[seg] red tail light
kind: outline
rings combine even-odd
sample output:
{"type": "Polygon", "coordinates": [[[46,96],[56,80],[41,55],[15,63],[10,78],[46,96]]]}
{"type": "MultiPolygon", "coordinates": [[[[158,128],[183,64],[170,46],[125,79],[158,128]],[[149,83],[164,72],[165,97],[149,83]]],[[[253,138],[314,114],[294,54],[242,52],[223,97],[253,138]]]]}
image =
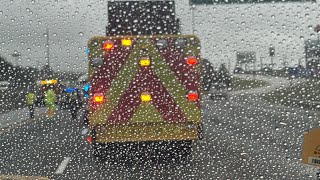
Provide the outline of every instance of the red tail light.
{"type": "Polygon", "coordinates": [[[92,142],[92,138],[93,137],[89,136],[85,139],[90,143],[92,142]]]}
{"type": "Polygon", "coordinates": [[[198,62],[197,58],[193,56],[189,56],[187,59],[187,64],[192,65],[196,65],[198,62]]]}
{"type": "Polygon", "coordinates": [[[95,93],[93,97],[93,102],[96,103],[102,103],[104,101],[104,97],[102,93],[95,93]]]}
{"type": "Polygon", "coordinates": [[[105,43],[104,41],[103,48],[105,50],[112,50],[114,47],[114,43],[111,41],[106,41],[105,43]]]}
{"type": "Polygon", "coordinates": [[[199,96],[197,92],[189,92],[187,96],[188,96],[188,100],[191,101],[197,101],[199,97],[199,96]]]}

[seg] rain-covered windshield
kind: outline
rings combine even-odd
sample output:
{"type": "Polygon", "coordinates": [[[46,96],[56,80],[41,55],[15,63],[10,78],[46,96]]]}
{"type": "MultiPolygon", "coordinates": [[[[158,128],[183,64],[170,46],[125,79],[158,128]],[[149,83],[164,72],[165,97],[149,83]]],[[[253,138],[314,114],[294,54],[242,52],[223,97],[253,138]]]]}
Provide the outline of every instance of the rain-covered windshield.
{"type": "Polygon", "coordinates": [[[203,179],[320,179],[320,6],[316,0],[282,0],[268,1],[252,0],[169,0],[163,1],[139,0],[92,0],[84,1],[66,0],[40,1],[1,0],[0,12],[0,179],[203,179]]]}

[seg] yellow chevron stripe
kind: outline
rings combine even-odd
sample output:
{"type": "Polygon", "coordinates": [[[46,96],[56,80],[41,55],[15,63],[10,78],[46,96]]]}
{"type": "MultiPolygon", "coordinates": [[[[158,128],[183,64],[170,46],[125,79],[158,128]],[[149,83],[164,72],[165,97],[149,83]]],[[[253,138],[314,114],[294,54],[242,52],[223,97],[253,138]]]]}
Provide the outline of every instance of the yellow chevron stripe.
{"type": "MultiPolygon", "coordinates": [[[[116,78],[114,79],[108,92],[106,92],[106,100],[104,104],[100,105],[96,111],[90,116],[90,124],[101,124],[105,123],[105,119],[111,115],[112,111],[116,106],[121,97],[122,93],[126,90],[134,77],[137,74],[139,57],[146,56],[150,57],[154,64],[154,71],[160,79],[167,90],[172,96],[174,100],[178,105],[181,109],[186,118],[190,121],[199,122],[201,121],[201,112],[194,102],[188,101],[186,97],[187,91],[183,85],[183,83],[179,81],[174,72],[171,71],[169,66],[168,66],[163,58],[158,51],[158,50],[150,41],[147,37],[144,37],[138,41],[132,50],[126,62],[123,66],[116,78]],[[142,48],[147,49],[147,51],[141,51],[142,48]]],[[[194,55],[199,53],[201,49],[197,49],[198,45],[192,48],[183,50],[185,55],[191,54],[194,55]]],[[[184,36],[190,38],[195,38],[197,41],[197,38],[192,36],[184,36]]]]}
{"type": "Polygon", "coordinates": [[[149,103],[141,103],[134,114],[130,121],[131,122],[136,123],[143,122],[152,123],[158,122],[162,122],[164,121],[162,118],[160,113],[153,104],[149,103]]]}
{"type": "Polygon", "coordinates": [[[187,91],[183,85],[183,83],[179,81],[174,72],[171,71],[169,66],[168,66],[163,58],[158,51],[158,49],[149,40],[147,43],[148,54],[152,59],[154,67],[154,71],[166,89],[180,108],[188,121],[200,122],[201,120],[201,112],[194,102],[192,102],[188,101],[186,97],[187,91]]]}
{"type": "Polygon", "coordinates": [[[130,54],[127,61],[125,63],[119,73],[114,80],[113,80],[109,90],[106,93],[106,100],[104,104],[100,105],[98,109],[91,115],[90,119],[90,123],[97,124],[105,123],[105,119],[110,116],[113,110],[117,105],[119,100],[120,100],[122,93],[127,89],[129,85],[132,81],[134,77],[137,73],[139,67],[137,63],[138,63],[139,58],[144,55],[141,51],[142,47],[145,45],[143,41],[140,41],[135,45],[130,54]]]}

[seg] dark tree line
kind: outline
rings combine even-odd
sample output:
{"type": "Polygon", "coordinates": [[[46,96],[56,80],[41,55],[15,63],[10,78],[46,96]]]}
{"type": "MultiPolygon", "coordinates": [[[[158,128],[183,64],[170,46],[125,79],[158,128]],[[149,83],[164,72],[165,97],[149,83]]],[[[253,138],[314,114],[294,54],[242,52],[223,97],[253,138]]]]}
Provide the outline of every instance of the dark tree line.
{"type": "Polygon", "coordinates": [[[5,58],[0,56],[0,72],[1,70],[0,76],[0,80],[3,81],[9,81],[13,83],[22,84],[27,83],[31,83],[35,82],[40,72],[37,68],[29,67],[14,66],[12,63],[8,62],[5,58]]]}

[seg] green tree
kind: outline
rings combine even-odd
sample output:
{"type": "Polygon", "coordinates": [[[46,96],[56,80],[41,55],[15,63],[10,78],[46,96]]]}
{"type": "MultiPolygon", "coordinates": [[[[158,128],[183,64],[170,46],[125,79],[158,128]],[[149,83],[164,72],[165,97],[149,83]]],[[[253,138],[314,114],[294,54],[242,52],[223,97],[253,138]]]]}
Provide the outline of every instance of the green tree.
{"type": "Polygon", "coordinates": [[[7,81],[13,78],[14,74],[14,66],[4,58],[5,57],[0,56],[0,80],[5,81],[7,81]]]}

